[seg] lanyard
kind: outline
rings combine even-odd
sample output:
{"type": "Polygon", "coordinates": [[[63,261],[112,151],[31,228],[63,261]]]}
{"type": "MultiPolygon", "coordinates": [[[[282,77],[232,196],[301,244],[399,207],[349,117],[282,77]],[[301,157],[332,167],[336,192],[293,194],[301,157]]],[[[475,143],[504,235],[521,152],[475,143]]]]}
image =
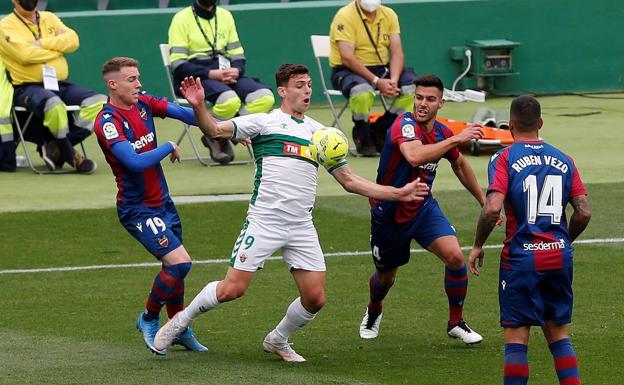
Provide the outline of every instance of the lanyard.
{"type": "Polygon", "coordinates": [[[215,20],[214,24],[213,43],[210,43],[210,42],[204,30],[201,25],[198,17],[194,9],[192,9],[195,20],[197,25],[209,46],[211,47],[212,51],[212,57],[213,59],[216,55],[215,50],[216,52],[217,38],[217,32],[218,28],[216,8],[215,7],[215,11],[214,20],[215,20]]]}
{"type": "Polygon", "coordinates": [[[39,14],[38,10],[35,14],[36,14],[36,18],[37,34],[35,34],[26,22],[14,11],[13,12],[16,16],[27,28],[32,34],[36,41],[41,39],[41,33],[40,22],[39,14]]]}
{"type": "Polygon", "coordinates": [[[380,61],[381,65],[385,65],[387,63],[384,63],[378,50],[377,45],[378,44],[380,35],[380,26],[381,22],[377,23],[377,44],[374,40],[361,12],[359,6],[356,1],[355,5],[361,20],[363,24],[371,43],[373,46],[378,57],[380,61]]]}

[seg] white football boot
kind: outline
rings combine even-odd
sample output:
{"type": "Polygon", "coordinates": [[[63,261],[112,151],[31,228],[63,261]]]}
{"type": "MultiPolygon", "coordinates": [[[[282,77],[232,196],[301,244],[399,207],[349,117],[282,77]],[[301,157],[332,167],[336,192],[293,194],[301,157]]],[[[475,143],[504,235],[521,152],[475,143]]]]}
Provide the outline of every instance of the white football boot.
{"type": "Polygon", "coordinates": [[[189,324],[184,323],[181,319],[179,312],[164,325],[158,330],[154,339],[153,347],[152,351],[157,354],[162,355],[166,354],[166,349],[188,328],[189,324]]]}
{"type": "Polygon", "coordinates": [[[265,352],[269,353],[273,353],[279,356],[283,360],[287,362],[306,362],[305,358],[300,355],[294,351],[287,340],[285,342],[281,339],[275,336],[275,329],[266,336],[263,342],[263,348],[265,352]]]}
{"type": "Polygon", "coordinates": [[[482,336],[471,329],[462,318],[457,325],[447,325],[447,333],[450,338],[460,339],[467,345],[473,345],[482,342],[483,338],[482,336]]]}
{"type": "Polygon", "coordinates": [[[373,339],[378,337],[379,333],[379,328],[383,313],[380,313],[378,317],[375,320],[369,319],[368,308],[367,309],[364,316],[360,326],[359,332],[361,339],[373,339]]]}

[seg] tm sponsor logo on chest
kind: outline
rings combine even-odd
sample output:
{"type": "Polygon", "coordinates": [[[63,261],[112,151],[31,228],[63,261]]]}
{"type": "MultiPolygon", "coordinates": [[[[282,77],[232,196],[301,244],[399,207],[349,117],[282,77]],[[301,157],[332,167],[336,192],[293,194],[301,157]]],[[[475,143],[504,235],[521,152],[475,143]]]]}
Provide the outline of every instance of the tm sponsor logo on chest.
{"type": "Polygon", "coordinates": [[[133,142],[130,142],[130,143],[135,151],[140,149],[146,146],[150,143],[154,141],[155,137],[154,133],[151,132],[147,134],[142,136],[137,140],[133,142]]]}
{"type": "Polygon", "coordinates": [[[284,142],[283,153],[293,155],[300,156],[308,158],[311,158],[311,154],[310,150],[308,146],[303,146],[296,143],[286,142],[284,142]]]}

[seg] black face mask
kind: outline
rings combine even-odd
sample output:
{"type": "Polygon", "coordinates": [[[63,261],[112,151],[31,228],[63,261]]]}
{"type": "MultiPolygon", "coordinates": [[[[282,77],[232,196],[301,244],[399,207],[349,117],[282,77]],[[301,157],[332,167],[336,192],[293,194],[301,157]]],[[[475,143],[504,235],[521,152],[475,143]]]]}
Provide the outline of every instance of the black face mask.
{"type": "Polygon", "coordinates": [[[34,11],[38,4],[38,0],[19,0],[18,2],[23,9],[30,12],[30,11],[34,11]]]}
{"type": "Polygon", "coordinates": [[[216,12],[216,0],[194,0],[193,4],[193,8],[197,16],[208,20],[214,17],[216,12]],[[213,6],[212,11],[207,11],[205,8],[211,7],[209,6],[213,6]]]}

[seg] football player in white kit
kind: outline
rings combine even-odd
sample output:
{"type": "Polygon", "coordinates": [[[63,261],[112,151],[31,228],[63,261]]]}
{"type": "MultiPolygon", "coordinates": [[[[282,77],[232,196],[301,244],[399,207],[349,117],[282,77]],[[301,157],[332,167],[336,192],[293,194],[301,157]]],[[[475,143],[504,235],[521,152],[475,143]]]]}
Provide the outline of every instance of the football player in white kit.
{"type": "MultiPolygon", "coordinates": [[[[231,301],[244,295],[256,271],[262,268],[266,259],[279,249],[283,249],[283,257],[301,294],[289,306],[284,317],[263,341],[263,350],[276,354],[285,361],[300,362],[306,360],[293,350],[288,341],[289,336],[312,320],[325,303],[325,260],[311,216],[316,193],[318,164],[311,154],[308,146],[313,133],[324,126],[304,114],[310,106],[312,87],[307,67],[299,64],[284,64],[276,72],[277,91],[283,102],[280,107],[268,113],[251,114],[216,123],[201,102],[194,111],[201,129],[207,136],[239,140],[251,139],[256,163],[254,187],[243,229],[235,243],[229,267],[224,280],[209,282],[189,305],[161,328],[155,338],[154,353],[162,355],[179,333],[183,331],[201,314],[207,312],[221,303],[231,301]]],[[[400,188],[375,184],[353,173],[348,163],[344,160],[327,169],[346,191],[383,200],[421,201],[429,188],[417,180],[400,188]]],[[[203,87],[198,79],[186,78],[180,87],[184,90],[203,87]]]]}

